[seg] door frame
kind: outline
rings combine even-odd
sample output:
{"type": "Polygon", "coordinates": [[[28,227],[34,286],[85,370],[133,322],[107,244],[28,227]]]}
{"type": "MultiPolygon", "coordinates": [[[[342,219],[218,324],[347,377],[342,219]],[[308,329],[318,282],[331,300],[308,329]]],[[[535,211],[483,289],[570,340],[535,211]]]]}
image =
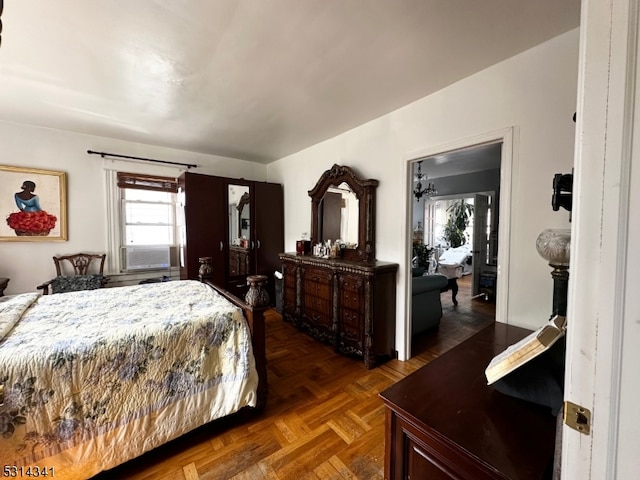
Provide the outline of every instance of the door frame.
{"type": "Polygon", "coordinates": [[[599,479],[604,478],[637,479],[637,430],[640,425],[640,414],[637,409],[640,394],[635,373],[640,357],[637,341],[640,329],[637,319],[640,303],[637,293],[640,281],[630,268],[640,258],[634,247],[640,237],[640,179],[637,169],[632,169],[633,157],[638,157],[640,104],[638,100],[640,36],[640,0],[611,0],[607,2],[582,0],[579,68],[571,258],[568,304],[567,363],[565,378],[565,399],[590,410],[592,420],[590,436],[562,426],[562,478],[599,479]]]}
{"type": "MultiPolygon", "coordinates": [[[[498,230],[498,252],[496,310],[496,321],[508,324],[508,290],[499,286],[509,284],[510,266],[512,175],[517,159],[517,127],[512,126],[502,129],[463,139],[456,140],[450,143],[411,152],[403,155],[405,167],[406,191],[410,193],[406,198],[405,239],[412,239],[413,177],[413,163],[423,158],[481,146],[489,144],[501,143],[500,192],[500,222],[498,230]]],[[[405,249],[405,302],[404,349],[407,359],[411,357],[411,303],[412,298],[411,285],[411,257],[412,253],[406,241],[405,249]]]]}

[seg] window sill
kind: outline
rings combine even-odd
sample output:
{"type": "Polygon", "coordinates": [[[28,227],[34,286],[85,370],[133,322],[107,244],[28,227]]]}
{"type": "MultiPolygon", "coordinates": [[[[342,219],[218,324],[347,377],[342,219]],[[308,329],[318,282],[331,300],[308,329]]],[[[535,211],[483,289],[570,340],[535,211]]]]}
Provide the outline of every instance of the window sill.
{"type": "Polygon", "coordinates": [[[180,267],[172,267],[169,269],[146,270],[141,272],[127,272],[111,274],[107,274],[109,280],[108,287],[114,287],[139,284],[141,281],[159,277],[166,276],[170,278],[170,280],[180,280],[180,267]]]}

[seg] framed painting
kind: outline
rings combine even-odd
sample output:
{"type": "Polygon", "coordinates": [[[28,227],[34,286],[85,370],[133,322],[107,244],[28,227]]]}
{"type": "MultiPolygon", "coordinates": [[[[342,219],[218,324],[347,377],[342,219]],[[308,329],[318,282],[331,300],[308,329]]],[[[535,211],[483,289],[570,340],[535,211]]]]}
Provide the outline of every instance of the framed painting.
{"type": "Polygon", "coordinates": [[[6,221],[0,222],[0,241],[67,241],[66,172],[5,166],[0,165],[0,211],[6,221]]]}

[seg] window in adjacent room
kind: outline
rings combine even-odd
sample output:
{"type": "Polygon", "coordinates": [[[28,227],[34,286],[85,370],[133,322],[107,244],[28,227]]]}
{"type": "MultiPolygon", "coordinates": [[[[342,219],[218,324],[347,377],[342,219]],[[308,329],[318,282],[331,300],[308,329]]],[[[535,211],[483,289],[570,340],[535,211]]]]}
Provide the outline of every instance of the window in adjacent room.
{"type": "MultiPolygon", "coordinates": [[[[444,235],[445,226],[450,216],[448,210],[451,205],[462,198],[468,203],[474,204],[474,197],[455,197],[457,198],[450,198],[434,200],[426,200],[424,211],[425,237],[425,243],[440,248],[449,248],[444,235]]],[[[469,225],[465,231],[469,243],[473,243],[473,214],[469,225]]]]}

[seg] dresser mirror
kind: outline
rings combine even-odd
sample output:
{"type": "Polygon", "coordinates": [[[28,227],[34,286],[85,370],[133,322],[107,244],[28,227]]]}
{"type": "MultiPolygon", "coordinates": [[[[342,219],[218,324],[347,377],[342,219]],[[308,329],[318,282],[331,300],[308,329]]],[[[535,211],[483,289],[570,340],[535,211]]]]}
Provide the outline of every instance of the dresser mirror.
{"type": "Polygon", "coordinates": [[[313,244],[330,240],[334,242],[339,239],[346,245],[342,252],[343,258],[349,260],[361,260],[370,261],[375,259],[375,190],[379,181],[372,179],[362,179],[350,168],[346,166],[334,165],[331,169],[324,172],[313,189],[308,192],[312,202],[312,214],[311,239],[313,244]]]}
{"type": "Polygon", "coordinates": [[[359,201],[356,195],[346,182],[343,182],[336,187],[329,187],[320,203],[321,217],[321,241],[325,241],[329,239],[333,241],[339,239],[345,244],[346,248],[352,249],[357,248],[358,243],[359,211],[359,201]]]}
{"type": "Polygon", "coordinates": [[[251,237],[250,199],[249,186],[229,184],[228,189],[229,238],[230,245],[248,248],[251,237]]]}

